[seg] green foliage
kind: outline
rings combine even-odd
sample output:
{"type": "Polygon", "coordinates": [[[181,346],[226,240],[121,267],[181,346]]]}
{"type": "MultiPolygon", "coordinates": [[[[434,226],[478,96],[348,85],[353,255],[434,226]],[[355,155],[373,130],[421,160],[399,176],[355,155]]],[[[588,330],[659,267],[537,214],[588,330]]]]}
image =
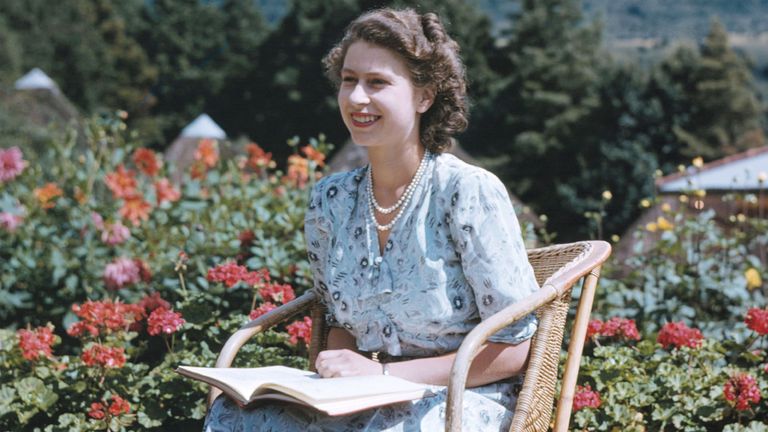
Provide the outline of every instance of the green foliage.
{"type": "MultiPolygon", "coordinates": [[[[768,297],[765,287],[750,286],[746,274],[749,269],[765,275],[765,251],[768,246],[768,222],[759,218],[733,215],[732,221],[718,223],[712,210],[699,211],[682,206],[677,211],[666,205],[658,220],[633,232],[634,251],[627,261],[607,270],[601,283],[602,289],[595,306],[595,311],[607,311],[636,319],[641,327],[649,331],[654,331],[665,322],[684,320],[698,325],[705,333],[717,337],[730,336],[733,330],[743,327],[740,323],[747,307],[763,305],[768,297]]],[[[692,202],[699,198],[695,195],[683,195],[684,200],[692,202]]],[[[725,197],[731,201],[737,197],[725,197]]]]}

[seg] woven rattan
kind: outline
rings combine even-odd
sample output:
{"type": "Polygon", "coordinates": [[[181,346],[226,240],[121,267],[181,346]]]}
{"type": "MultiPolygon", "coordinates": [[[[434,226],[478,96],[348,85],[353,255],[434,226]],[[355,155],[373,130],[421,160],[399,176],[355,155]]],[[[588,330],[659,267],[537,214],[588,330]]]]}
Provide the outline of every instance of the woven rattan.
{"type": "MultiPolygon", "coordinates": [[[[557,431],[566,431],[569,423],[576,380],[588,322],[601,265],[610,255],[610,245],[601,241],[586,241],[528,250],[528,256],[541,288],[529,297],[496,313],[479,324],[468,334],[457,353],[452,370],[448,393],[446,431],[460,432],[462,396],[471,363],[481,347],[495,332],[535,311],[539,319],[539,327],[533,339],[524,382],[515,410],[511,431],[547,431],[551,426],[557,431]],[[570,306],[572,288],[582,279],[584,280],[574,321],[555,419],[552,423],[553,406],[565,323],[570,306]]],[[[309,361],[312,366],[317,355],[326,345],[329,329],[324,320],[324,311],[317,295],[311,291],[296,299],[248,323],[229,338],[218,357],[215,367],[229,367],[241,346],[255,334],[301,313],[310,312],[312,319],[312,337],[309,348],[309,361]]],[[[214,388],[209,395],[209,406],[221,392],[214,388]]]]}

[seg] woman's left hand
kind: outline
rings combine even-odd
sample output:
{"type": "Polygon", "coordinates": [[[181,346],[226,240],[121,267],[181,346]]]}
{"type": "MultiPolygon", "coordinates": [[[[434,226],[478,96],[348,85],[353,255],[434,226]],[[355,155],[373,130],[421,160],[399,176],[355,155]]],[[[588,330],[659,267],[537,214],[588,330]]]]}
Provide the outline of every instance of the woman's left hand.
{"type": "Polygon", "coordinates": [[[381,364],[365,357],[349,349],[339,349],[337,350],[328,350],[320,352],[317,357],[315,364],[318,374],[323,378],[368,375],[382,375],[382,368],[381,364]]]}

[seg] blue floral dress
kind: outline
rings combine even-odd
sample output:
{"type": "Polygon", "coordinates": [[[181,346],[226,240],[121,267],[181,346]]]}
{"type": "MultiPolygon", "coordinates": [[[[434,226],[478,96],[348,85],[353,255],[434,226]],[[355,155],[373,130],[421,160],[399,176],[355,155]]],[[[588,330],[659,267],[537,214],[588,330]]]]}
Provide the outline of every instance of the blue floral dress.
{"type": "MultiPolygon", "coordinates": [[[[328,323],[344,328],[356,337],[358,350],[385,352],[394,356],[434,356],[457,350],[464,337],[479,321],[533,293],[538,287],[526,253],[517,219],[503,184],[489,171],[464,163],[450,154],[429,155],[427,168],[402,218],[394,225],[381,254],[376,229],[369,217],[366,167],[325,177],[314,188],[305,221],[308,254],[314,277],[314,287],[328,307],[328,323]]],[[[328,417],[308,408],[289,404],[266,404],[244,411],[224,397],[217,399],[206,420],[205,431],[435,431],[444,429],[446,388],[435,387],[436,396],[412,402],[391,405],[344,416],[328,417]]],[[[465,390],[462,431],[491,431],[508,429],[522,378],[515,378],[465,390]]],[[[536,318],[531,315],[491,336],[490,341],[517,344],[532,337],[536,329],[536,318]]]]}

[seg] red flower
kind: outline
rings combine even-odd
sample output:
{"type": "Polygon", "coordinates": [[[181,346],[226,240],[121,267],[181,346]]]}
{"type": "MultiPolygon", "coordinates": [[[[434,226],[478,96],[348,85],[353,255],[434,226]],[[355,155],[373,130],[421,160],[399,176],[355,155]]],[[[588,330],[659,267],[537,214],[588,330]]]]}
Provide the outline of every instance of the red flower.
{"type": "Polygon", "coordinates": [[[151,210],[151,205],[143,199],[142,195],[135,193],[125,197],[125,201],[123,205],[119,210],[119,214],[123,217],[131,221],[134,226],[139,226],[142,220],[147,221],[151,210]]]}
{"type": "Polygon", "coordinates": [[[87,333],[96,338],[102,332],[108,333],[115,331],[128,330],[131,325],[144,318],[144,311],[139,305],[125,304],[118,301],[107,300],[96,302],[90,300],[80,305],[75,304],[71,307],[73,311],[81,320],[70,327],[66,332],[71,336],[76,337],[80,337],[87,333]]]}
{"type": "Polygon", "coordinates": [[[155,152],[146,148],[138,148],[133,154],[132,159],[138,169],[148,176],[153,177],[159,172],[162,164],[157,158],[155,152]]]}
{"type": "Polygon", "coordinates": [[[698,329],[688,328],[682,321],[677,323],[666,323],[659,332],[657,340],[665,349],[670,347],[679,348],[686,346],[692,348],[696,348],[701,346],[703,339],[702,333],[698,329]]]}
{"type": "Polygon", "coordinates": [[[18,147],[15,146],[8,149],[4,149],[0,148],[0,182],[3,182],[11,180],[20,175],[27,165],[27,162],[23,160],[23,155],[21,151],[18,147]]]}
{"type": "Polygon", "coordinates": [[[113,415],[113,416],[117,416],[121,414],[130,412],[130,404],[118,395],[114,395],[110,397],[112,401],[108,409],[109,413],[113,415]]]}
{"type": "Polygon", "coordinates": [[[628,340],[640,340],[640,335],[634,320],[617,317],[613,317],[605,322],[596,319],[589,322],[587,330],[587,339],[594,338],[598,336],[612,337],[616,337],[628,340]]]}
{"type": "Polygon", "coordinates": [[[41,357],[52,358],[52,345],[56,342],[56,337],[53,333],[53,327],[49,325],[44,327],[39,327],[33,330],[21,329],[17,331],[19,342],[19,347],[21,348],[23,357],[28,360],[32,361],[37,360],[41,357]]]}
{"type": "Polygon", "coordinates": [[[107,186],[112,192],[115,198],[125,198],[136,194],[136,189],[137,183],[135,177],[135,172],[132,170],[126,170],[122,164],[117,167],[116,171],[106,175],[104,181],[107,186]]]}
{"type": "Polygon", "coordinates": [[[185,322],[180,313],[161,307],[152,311],[147,320],[148,332],[150,335],[167,334],[175,333],[185,322]]]}
{"type": "Polygon", "coordinates": [[[303,321],[297,321],[287,326],[287,331],[290,336],[289,342],[294,345],[298,343],[299,339],[303,340],[305,344],[309,344],[311,339],[312,321],[310,317],[305,316],[303,321]]]}
{"type": "Polygon", "coordinates": [[[255,235],[252,230],[244,230],[239,234],[238,239],[240,242],[240,247],[244,249],[248,248],[252,245],[255,238],[255,235]]]}
{"type": "Polygon", "coordinates": [[[233,262],[227,262],[229,263],[222,264],[210,269],[207,274],[207,280],[211,282],[223,282],[227,287],[231,287],[240,282],[247,272],[246,268],[233,262]]]}
{"type": "Polygon", "coordinates": [[[138,269],[139,275],[140,280],[146,283],[151,282],[152,277],[152,273],[150,268],[148,264],[142,260],[138,258],[134,258],[134,263],[138,269]]]}
{"type": "Polygon", "coordinates": [[[599,393],[592,390],[590,385],[588,384],[585,386],[577,386],[576,392],[574,396],[573,405],[574,412],[585,408],[591,408],[596,409],[600,407],[601,401],[599,393]]]}
{"type": "Polygon", "coordinates": [[[169,179],[165,178],[161,178],[153,184],[155,188],[157,205],[159,205],[166,201],[170,202],[174,202],[180,200],[181,194],[170,181],[169,179]]]}
{"type": "Polygon", "coordinates": [[[281,284],[268,284],[258,291],[264,301],[272,301],[282,303],[286,303],[296,298],[293,288],[287,284],[279,285],[281,284]]]}
{"type": "Polygon", "coordinates": [[[750,308],[747,313],[745,320],[748,328],[756,332],[761,336],[768,335],[768,309],[750,308]]]}
{"type": "Polygon", "coordinates": [[[169,302],[161,298],[159,293],[155,291],[152,294],[144,296],[138,303],[137,305],[144,310],[147,316],[154,310],[159,308],[170,309],[171,306],[169,302]]]}
{"type": "Polygon", "coordinates": [[[265,302],[255,309],[251,311],[249,315],[249,319],[251,320],[255,319],[264,314],[278,307],[270,302],[265,302]]]}
{"type": "Polygon", "coordinates": [[[726,382],[723,389],[723,394],[726,400],[733,403],[735,409],[741,411],[749,409],[750,403],[758,404],[761,396],[757,383],[754,377],[745,373],[737,373],[726,382]]]}
{"type": "Polygon", "coordinates": [[[119,368],[125,365],[126,359],[124,352],[124,348],[112,347],[99,344],[94,344],[82,352],[81,358],[84,364],[88,366],[99,366],[107,368],[119,368]]]}
{"type": "Polygon", "coordinates": [[[103,404],[99,402],[93,402],[90,407],[90,409],[88,412],[88,416],[94,419],[99,420],[104,419],[106,415],[103,404]]]}

